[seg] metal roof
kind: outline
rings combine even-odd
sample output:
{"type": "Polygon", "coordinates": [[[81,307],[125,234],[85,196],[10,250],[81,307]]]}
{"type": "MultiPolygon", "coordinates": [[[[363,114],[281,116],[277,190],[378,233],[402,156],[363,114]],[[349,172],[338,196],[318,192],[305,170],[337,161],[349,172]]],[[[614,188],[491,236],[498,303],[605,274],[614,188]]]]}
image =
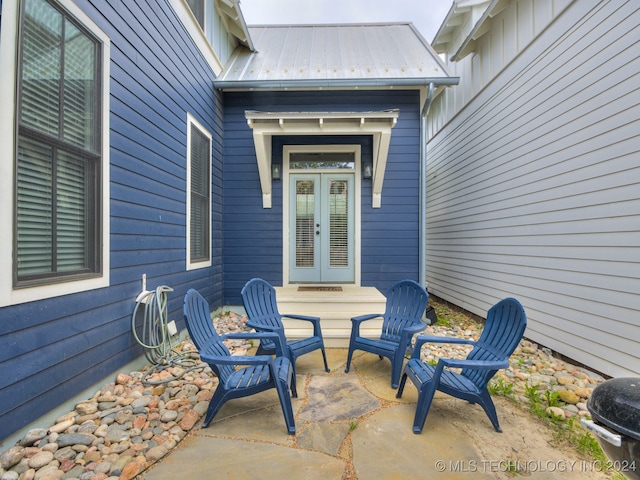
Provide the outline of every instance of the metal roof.
{"type": "Polygon", "coordinates": [[[255,50],[240,46],[235,50],[223,71],[214,84],[218,88],[269,88],[362,87],[395,86],[452,85],[458,83],[458,77],[450,77],[442,60],[411,23],[387,23],[383,24],[281,25],[248,27],[255,50]]]}

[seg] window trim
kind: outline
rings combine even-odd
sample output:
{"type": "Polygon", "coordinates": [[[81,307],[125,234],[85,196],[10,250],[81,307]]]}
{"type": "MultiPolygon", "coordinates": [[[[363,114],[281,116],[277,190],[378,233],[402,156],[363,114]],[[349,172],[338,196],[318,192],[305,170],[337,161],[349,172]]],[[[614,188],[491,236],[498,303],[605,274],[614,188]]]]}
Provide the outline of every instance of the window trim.
{"type": "Polygon", "coordinates": [[[213,138],[210,132],[187,111],[187,131],[186,154],[186,187],[185,191],[186,201],[186,270],[191,270],[209,267],[212,265],[212,248],[213,244],[212,239],[212,184],[211,180],[212,174],[212,156],[213,138]],[[207,216],[208,220],[208,233],[209,243],[208,260],[193,262],[191,260],[191,171],[192,167],[191,156],[191,142],[192,128],[197,128],[204,136],[208,138],[210,144],[209,155],[209,195],[208,212],[207,216]]]}
{"type": "Polygon", "coordinates": [[[0,306],[12,305],[105,287],[109,285],[110,277],[110,212],[109,203],[110,193],[109,124],[110,39],[72,0],[56,0],[63,9],[88,31],[96,37],[101,44],[102,55],[101,62],[102,75],[100,79],[102,91],[100,96],[102,131],[98,133],[101,137],[101,179],[99,203],[102,218],[100,243],[102,250],[99,276],[77,280],[70,277],[69,281],[52,284],[15,288],[13,284],[14,268],[13,250],[15,230],[14,220],[15,198],[15,158],[17,145],[16,96],[18,60],[17,55],[19,27],[19,2],[3,2],[0,33],[0,104],[10,107],[0,110],[0,204],[11,207],[0,209],[0,264],[12,267],[0,269],[0,306]]]}

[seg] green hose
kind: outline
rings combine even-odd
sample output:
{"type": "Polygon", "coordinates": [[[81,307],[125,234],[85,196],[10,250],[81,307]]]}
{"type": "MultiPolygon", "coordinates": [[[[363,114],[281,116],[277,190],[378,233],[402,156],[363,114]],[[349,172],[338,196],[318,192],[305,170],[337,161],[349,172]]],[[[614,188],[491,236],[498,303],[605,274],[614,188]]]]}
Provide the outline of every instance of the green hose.
{"type": "Polygon", "coordinates": [[[143,383],[151,385],[163,384],[178,379],[188,372],[206,367],[203,365],[197,365],[197,361],[185,357],[191,353],[198,352],[175,352],[170,333],[168,332],[167,293],[174,291],[171,287],[163,285],[158,287],[154,291],[144,292],[138,296],[132,316],[132,330],[137,342],[144,348],[145,357],[153,366],[145,372],[143,383]],[[189,367],[178,377],[170,377],[162,381],[154,382],[145,379],[158,371],[172,366],[189,367]],[[144,304],[144,311],[140,311],[142,316],[141,322],[137,322],[140,306],[144,304]]]}

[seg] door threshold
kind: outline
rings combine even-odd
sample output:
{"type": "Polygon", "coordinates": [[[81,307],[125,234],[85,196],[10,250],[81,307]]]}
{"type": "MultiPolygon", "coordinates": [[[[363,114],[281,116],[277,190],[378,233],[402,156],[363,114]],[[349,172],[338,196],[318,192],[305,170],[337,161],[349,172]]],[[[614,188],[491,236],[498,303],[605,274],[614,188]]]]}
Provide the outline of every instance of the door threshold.
{"type": "Polygon", "coordinates": [[[298,286],[296,291],[305,292],[342,292],[343,290],[341,286],[311,286],[308,285],[304,286],[298,286]]]}

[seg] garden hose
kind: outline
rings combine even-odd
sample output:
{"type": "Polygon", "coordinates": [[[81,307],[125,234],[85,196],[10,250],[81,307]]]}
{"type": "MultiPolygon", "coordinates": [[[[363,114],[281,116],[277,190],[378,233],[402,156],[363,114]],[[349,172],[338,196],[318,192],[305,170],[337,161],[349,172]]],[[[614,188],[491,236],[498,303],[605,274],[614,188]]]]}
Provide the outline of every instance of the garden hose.
{"type": "Polygon", "coordinates": [[[167,293],[172,292],[173,288],[163,285],[158,287],[153,291],[144,291],[136,298],[136,304],[132,316],[132,331],[136,340],[143,348],[146,359],[153,365],[145,373],[147,378],[157,371],[174,366],[192,366],[177,377],[170,377],[164,381],[155,382],[142,380],[148,384],[161,384],[176,380],[189,371],[205,367],[203,366],[193,366],[196,361],[184,357],[192,352],[176,353],[168,327],[167,302],[167,293]],[[144,306],[143,311],[140,306],[144,306]]]}

